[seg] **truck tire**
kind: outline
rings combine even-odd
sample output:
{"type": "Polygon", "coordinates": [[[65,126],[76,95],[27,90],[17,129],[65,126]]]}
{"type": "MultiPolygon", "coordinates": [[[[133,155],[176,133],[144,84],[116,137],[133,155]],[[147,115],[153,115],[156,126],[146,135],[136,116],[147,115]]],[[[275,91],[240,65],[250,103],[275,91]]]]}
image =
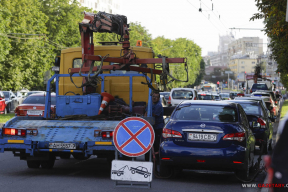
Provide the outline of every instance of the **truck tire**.
{"type": "Polygon", "coordinates": [[[85,154],[81,153],[76,153],[72,154],[75,159],[80,160],[85,160],[89,159],[91,155],[89,155],[86,157],[85,158],[85,154]]]}
{"type": "Polygon", "coordinates": [[[62,153],[64,154],[60,154],[60,158],[63,159],[70,159],[70,155],[72,154],[69,153],[62,153]]]}
{"type": "Polygon", "coordinates": [[[27,164],[28,168],[39,168],[40,166],[40,161],[35,161],[27,160],[27,164]]]}
{"type": "Polygon", "coordinates": [[[48,159],[50,160],[41,161],[41,167],[44,169],[52,169],[54,166],[55,161],[55,157],[53,158],[48,159]]]}

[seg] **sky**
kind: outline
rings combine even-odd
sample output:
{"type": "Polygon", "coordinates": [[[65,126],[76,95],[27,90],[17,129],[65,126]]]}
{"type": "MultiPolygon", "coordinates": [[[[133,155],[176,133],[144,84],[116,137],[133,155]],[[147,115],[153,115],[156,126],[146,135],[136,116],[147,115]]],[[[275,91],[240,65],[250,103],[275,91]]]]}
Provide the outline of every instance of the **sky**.
{"type": "Polygon", "coordinates": [[[154,39],[159,36],[163,36],[170,39],[185,38],[192,40],[202,48],[202,56],[206,56],[208,51],[217,51],[219,43],[219,35],[223,36],[232,32],[236,39],[243,37],[260,37],[263,41],[263,49],[265,53],[267,49],[267,37],[263,31],[259,30],[232,30],[228,28],[250,28],[263,29],[264,27],[263,20],[249,21],[253,14],[258,12],[257,8],[255,4],[255,0],[122,0],[121,9],[121,14],[127,16],[129,22],[140,22],[148,31],[154,39]],[[203,11],[199,13],[200,3],[203,11]],[[213,4],[213,12],[212,9],[212,2],[213,4]]]}

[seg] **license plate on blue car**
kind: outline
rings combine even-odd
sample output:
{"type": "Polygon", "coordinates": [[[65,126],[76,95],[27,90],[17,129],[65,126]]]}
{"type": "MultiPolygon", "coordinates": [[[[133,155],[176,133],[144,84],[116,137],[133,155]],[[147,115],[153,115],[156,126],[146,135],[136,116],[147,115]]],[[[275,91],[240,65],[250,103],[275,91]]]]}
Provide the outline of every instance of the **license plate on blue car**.
{"type": "Polygon", "coordinates": [[[217,135],[215,134],[204,134],[200,133],[202,134],[196,133],[189,133],[188,138],[188,140],[195,141],[216,141],[217,139],[217,135]]]}

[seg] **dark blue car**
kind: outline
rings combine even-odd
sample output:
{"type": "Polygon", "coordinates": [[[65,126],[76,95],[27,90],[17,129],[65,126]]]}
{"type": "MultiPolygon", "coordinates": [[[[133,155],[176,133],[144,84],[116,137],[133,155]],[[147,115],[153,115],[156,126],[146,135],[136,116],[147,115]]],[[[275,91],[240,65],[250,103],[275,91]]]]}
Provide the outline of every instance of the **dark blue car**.
{"type": "Polygon", "coordinates": [[[255,144],[255,139],[249,125],[245,112],[239,104],[235,103],[230,103],[223,101],[184,101],[176,107],[172,114],[170,119],[163,130],[159,152],[160,166],[160,174],[163,176],[172,175],[173,170],[186,169],[202,169],[209,170],[232,171],[242,178],[247,178],[249,174],[249,170],[253,163],[255,144]]]}

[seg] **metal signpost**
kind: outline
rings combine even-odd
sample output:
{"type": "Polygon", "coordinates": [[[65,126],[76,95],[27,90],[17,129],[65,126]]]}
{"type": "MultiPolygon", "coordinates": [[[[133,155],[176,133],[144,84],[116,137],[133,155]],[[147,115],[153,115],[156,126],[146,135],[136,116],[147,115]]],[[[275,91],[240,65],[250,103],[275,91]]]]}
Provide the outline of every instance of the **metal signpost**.
{"type": "MultiPolygon", "coordinates": [[[[233,74],[233,72],[231,71],[225,71],[226,74],[228,74],[228,78],[227,85],[229,91],[229,74],[233,74]]],[[[232,88],[233,90],[233,87],[232,88]]]]}
{"type": "Polygon", "coordinates": [[[154,142],[155,136],[153,128],[149,122],[139,117],[130,117],[121,121],[115,128],[113,138],[113,142],[117,150],[115,152],[115,160],[112,161],[111,175],[111,179],[116,181],[116,187],[127,187],[150,188],[151,184],[153,172],[152,154],[150,149],[152,148],[154,142]],[[145,154],[150,151],[149,162],[141,161],[135,161],[135,157],[137,157],[145,154]],[[132,157],[132,161],[128,161],[118,160],[118,152],[128,157],[132,157]]]}

